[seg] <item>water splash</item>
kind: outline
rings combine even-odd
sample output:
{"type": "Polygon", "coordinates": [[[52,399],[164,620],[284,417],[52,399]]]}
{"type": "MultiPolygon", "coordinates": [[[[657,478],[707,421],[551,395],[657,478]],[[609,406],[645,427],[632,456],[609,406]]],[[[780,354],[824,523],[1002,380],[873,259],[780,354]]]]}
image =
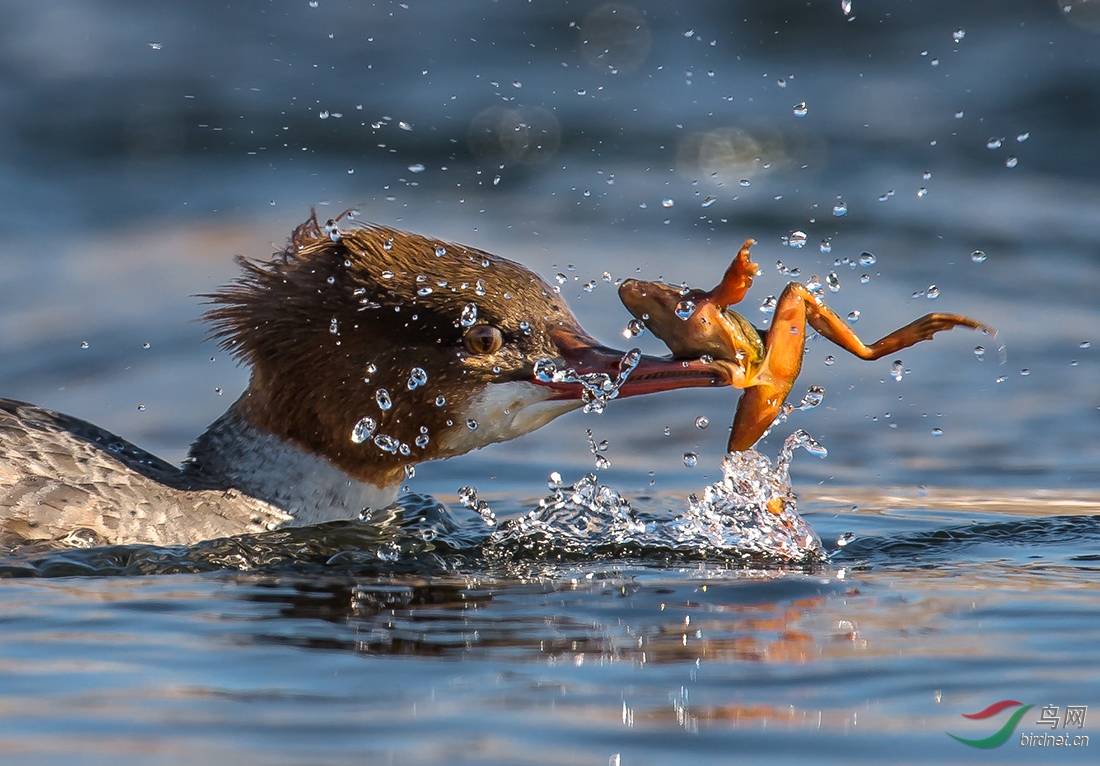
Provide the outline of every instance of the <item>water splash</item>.
{"type": "Polygon", "coordinates": [[[547,484],[552,493],[538,501],[538,509],[500,524],[482,548],[490,559],[558,562],[580,558],[587,560],[629,557],[662,560],[714,560],[741,565],[812,565],[826,560],[820,538],[798,513],[788,471],[795,450],[802,448],[821,456],[826,450],[801,429],[787,438],[774,465],[768,457],[751,450],[728,454],[722,462],[723,478],[705,489],[702,498],[692,496],[685,511],[668,511],[663,514],[641,512],[613,488],[602,485],[593,473],[572,485],[562,485],[558,474],[547,484]]]}
{"type": "Polygon", "coordinates": [[[578,384],[582,385],[582,399],[584,412],[602,413],[608,402],[618,397],[619,390],[625,383],[630,375],[640,362],[642,355],[640,350],[636,348],[625,353],[620,362],[618,374],[614,380],[607,373],[578,373],[574,368],[558,369],[550,358],[539,359],[535,365],[535,377],[545,383],[557,383],[578,384]]]}

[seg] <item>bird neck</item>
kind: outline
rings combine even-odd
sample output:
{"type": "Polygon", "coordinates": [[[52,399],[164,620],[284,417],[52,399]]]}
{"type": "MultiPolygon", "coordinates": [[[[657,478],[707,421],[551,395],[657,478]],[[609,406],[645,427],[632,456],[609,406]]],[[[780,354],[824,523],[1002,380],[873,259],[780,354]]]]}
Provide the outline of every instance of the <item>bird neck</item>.
{"type": "Polygon", "coordinates": [[[242,398],[208,428],[193,444],[184,471],[192,476],[233,488],[275,506],[294,517],[293,525],[301,526],[329,521],[357,519],[365,508],[381,508],[396,501],[400,481],[381,481],[377,484],[354,478],[321,456],[251,423],[241,407],[242,398]]]}

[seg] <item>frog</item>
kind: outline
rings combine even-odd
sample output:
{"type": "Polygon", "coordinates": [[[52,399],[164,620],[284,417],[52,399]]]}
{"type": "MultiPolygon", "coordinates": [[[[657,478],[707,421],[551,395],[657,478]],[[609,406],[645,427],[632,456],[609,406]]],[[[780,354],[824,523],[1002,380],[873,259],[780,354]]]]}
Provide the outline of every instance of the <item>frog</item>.
{"type": "Polygon", "coordinates": [[[994,337],[997,330],[983,322],[955,313],[929,313],[867,345],[853,331],[852,326],[824,303],[822,296],[802,283],[790,281],[777,298],[769,327],[761,330],[731,308],[743,300],[760,271],[749,252],[756,241],[750,238],[744,242],[716,287],[710,290],[677,287],[663,282],[627,279],[619,287],[618,294],[626,309],[678,357],[700,357],[717,366],[730,386],[743,390],[734,417],[726,452],[749,450],[764,436],[783,409],[786,399],[801,371],[805,349],[807,325],[824,338],[859,358],[871,362],[932,338],[936,333],[962,326],[994,337]]]}

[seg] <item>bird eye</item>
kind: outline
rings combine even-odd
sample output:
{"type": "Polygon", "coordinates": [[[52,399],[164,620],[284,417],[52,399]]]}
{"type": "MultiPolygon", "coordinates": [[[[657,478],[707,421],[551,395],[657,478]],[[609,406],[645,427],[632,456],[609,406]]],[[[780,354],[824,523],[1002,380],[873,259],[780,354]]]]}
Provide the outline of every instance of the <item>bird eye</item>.
{"type": "Polygon", "coordinates": [[[503,337],[499,329],[491,326],[482,324],[469,328],[464,337],[464,345],[469,352],[478,355],[492,354],[499,350],[503,344],[503,337]]]}

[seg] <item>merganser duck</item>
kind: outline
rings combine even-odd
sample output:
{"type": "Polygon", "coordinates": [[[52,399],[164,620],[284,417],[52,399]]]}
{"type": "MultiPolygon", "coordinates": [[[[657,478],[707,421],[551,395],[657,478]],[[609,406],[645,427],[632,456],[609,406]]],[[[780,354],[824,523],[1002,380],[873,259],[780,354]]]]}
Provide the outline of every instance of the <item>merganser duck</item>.
{"type": "MultiPolygon", "coordinates": [[[[214,307],[205,314],[222,346],[251,368],[250,384],[240,398],[195,441],[181,469],[90,423],[28,404],[0,398],[0,538],[21,541],[55,540],[74,545],[143,543],[167,545],[359,517],[366,508],[379,509],[394,502],[410,465],[450,457],[525,434],[582,405],[583,385],[546,373],[548,366],[617,377],[624,353],[600,345],[583,330],[558,293],[524,266],[480,250],[376,225],[356,225],[341,232],[336,219],[321,225],[314,214],[294,232],[286,249],[266,263],[238,258],[244,274],[209,298],[214,307]]],[[[720,370],[704,360],[642,356],[617,393],[621,397],[699,386],[725,385],[720,370]]]]}

